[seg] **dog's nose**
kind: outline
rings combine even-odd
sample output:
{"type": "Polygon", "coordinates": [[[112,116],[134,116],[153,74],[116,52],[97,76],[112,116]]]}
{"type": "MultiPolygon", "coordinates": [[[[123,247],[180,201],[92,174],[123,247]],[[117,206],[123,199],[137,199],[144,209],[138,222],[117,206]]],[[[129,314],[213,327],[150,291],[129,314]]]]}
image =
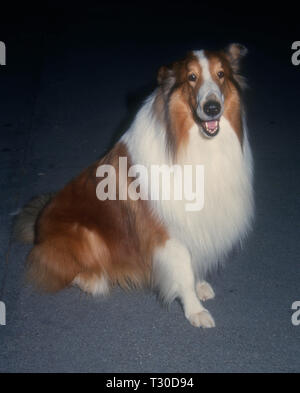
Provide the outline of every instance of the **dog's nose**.
{"type": "Polygon", "coordinates": [[[211,117],[217,116],[219,114],[221,110],[221,106],[219,102],[217,101],[209,101],[204,104],[203,109],[206,115],[207,115],[211,117]]]}

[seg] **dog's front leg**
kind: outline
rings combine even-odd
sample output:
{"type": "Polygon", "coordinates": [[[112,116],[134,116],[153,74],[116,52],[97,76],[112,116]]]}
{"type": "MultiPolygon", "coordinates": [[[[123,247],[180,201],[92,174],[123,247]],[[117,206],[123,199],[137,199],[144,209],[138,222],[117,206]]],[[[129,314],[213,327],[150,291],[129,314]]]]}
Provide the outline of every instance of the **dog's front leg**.
{"type": "Polygon", "coordinates": [[[175,239],[169,239],[164,246],[157,249],[154,256],[153,272],[154,284],[158,289],[163,300],[170,302],[177,297],[181,300],[186,317],[192,325],[198,327],[202,326],[207,328],[215,326],[214,320],[208,311],[202,305],[196,293],[195,286],[195,280],[190,253],[184,245],[175,239]]]}

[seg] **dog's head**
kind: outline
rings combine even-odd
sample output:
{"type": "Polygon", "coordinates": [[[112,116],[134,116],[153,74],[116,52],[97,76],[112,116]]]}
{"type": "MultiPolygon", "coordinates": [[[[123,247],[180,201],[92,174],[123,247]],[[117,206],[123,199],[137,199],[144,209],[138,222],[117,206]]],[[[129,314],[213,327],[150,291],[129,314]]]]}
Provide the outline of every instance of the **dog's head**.
{"type": "Polygon", "coordinates": [[[229,45],[226,49],[219,51],[209,51],[203,50],[190,52],[184,59],[175,62],[168,66],[161,67],[158,73],[158,83],[161,89],[165,104],[168,106],[168,111],[172,107],[173,112],[170,116],[180,115],[182,119],[183,107],[187,117],[186,124],[189,116],[198,124],[204,136],[210,138],[215,137],[219,131],[219,122],[221,117],[230,106],[234,106],[239,100],[239,91],[246,86],[243,77],[239,74],[240,60],[247,54],[247,49],[242,45],[234,43],[229,45]],[[174,102],[177,103],[174,107],[174,102]]]}

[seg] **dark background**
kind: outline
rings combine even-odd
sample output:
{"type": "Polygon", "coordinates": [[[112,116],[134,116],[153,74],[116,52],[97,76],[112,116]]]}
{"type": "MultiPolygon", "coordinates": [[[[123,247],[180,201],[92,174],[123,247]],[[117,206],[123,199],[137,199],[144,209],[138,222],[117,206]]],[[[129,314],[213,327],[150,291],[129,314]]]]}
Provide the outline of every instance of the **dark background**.
{"type": "Polygon", "coordinates": [[[7,310],[7,326],[0,326],[0,372],[234,372],[300,372],[299,328],[291,324],[291,303],[300,299],[299,234],[299,104],[300,68],[291,64],[292,42],[300,39],[298,16],[293,5],[285,2],[277,6],[246,2],[235,3],[197,2],[142,2],[138,3],[54,2],[1,5],[0,24],[0,40],[5,42],[7,49],[7,66],[0,66],[0,257],[0,300],[5,302],[7,310]],[[157,69],[163,64],[171,62],[192,49],[221,48],[231,42],[241,42],[249,48],[249,54],[242,67],[250,86],[245,96],[251,142],[255,161],[256,218],[254,228],[243,248],[232,253],[224,270],[215,273],[210,279],[217,297],[206,304],[215,319],[217,327],[209,330],[195,329],[185,320],[179,303],[174,302],[168,312],[162,308],[153,295],[141,292],[126,293],[116,289],[108,299],[93,299],[73,287],[56,295],[41,295],[25,285],[23,279],[25,257],[29,248],[11,242],[11,226],[14,213],[35,194],[57,190],[85,167],[102,155],[120,133],[124,132],[142,101],[155,85],[157,69]]]}

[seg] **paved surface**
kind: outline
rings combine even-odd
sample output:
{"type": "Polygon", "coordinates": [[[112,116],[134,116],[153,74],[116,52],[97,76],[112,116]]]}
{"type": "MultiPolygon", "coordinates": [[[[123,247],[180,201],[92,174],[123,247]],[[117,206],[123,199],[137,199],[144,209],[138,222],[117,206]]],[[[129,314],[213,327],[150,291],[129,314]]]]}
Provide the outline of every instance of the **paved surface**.
{"type": "Polygon", "coordinates": [[[0,327],[0,372],[15,372],[300,372],[300,328],[291,324],[291,304],[300,298],[299,235],[299,102],[300,70],[290,64],[290,41],[278,40],[270,46],[272,33],[267,34],[262,20],[257,21],[257,34],[249,34],[242,24],[222,32],[223,24],[208,35],[206,26],[195,24],[196,16],[190,16],[191,30],[176,24],[179,12],[168,22],[158,19],[153,30],[154,10],[141,10],[142,18],[138,19],[116,12],[101,9],[87,16],[67,21],[63,15],[47,23],[47,28],[39,27],[7,31],[8,65],[0,68],[1,101],[0,106],[0,243],[1,247],[0,282],[0,300],[6,303],[7,325],[0,327]],[[155,72],[160,65],[175,59],[189,49],[222,45],[231,41],[241,41],[249,47],[250,53],[244,69],[251,87],[246,96],[250,132],[255,161],[256,219],[254,229],[241,251],[233,252],[224,270],[217,272],[209,279],[216,292],[216,298],[206,303],[218,326],[214,330],[193,329],[185,319],[179,304],[175,301],[166,312],[151,294],[140,292],[125,293],[116,289],[108,299],[94,299],[73,288],[54,295],[43,295],[35,292],[23,282],[24,260],[29,248],[10,242],[12,214],[34,195],[59,189],[82,169],[102,155],[128,123],[141,100],[151,88],[155,80],[155,72]]]}

